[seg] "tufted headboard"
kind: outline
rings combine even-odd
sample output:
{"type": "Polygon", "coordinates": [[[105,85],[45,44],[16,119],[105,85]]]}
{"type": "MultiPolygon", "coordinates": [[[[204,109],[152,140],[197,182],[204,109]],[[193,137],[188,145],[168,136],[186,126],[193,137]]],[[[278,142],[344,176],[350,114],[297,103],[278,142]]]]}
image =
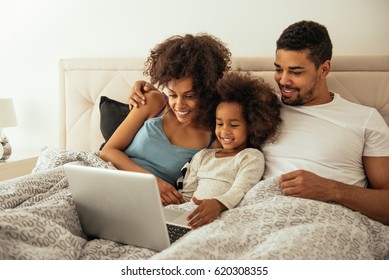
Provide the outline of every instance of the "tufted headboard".
{"type": "MultiPolygon", "coordinates": [[[[100,131],[100,115],[99,108],[100,96],[104,95],[127,104],[130,89],[134,81],[141,79],[149,80],[143,76],[144,58],[116,58],[114,59],[60,59],[60,148],[71,150],[88,150],[97,151],[103,141],[102,135],[100,131]]],[[[332,68],[328,80],[329,89],[338,93],[348,100],[377,108],[389,125],[389,55],[385,56],[340,56],[332,58],[332,68]]],[[[273,78],[274,70],[274,57],[234,57],[233,62],[233,70],[249,71],[256,75],[260,75],[278,90],[273,78]]]]}

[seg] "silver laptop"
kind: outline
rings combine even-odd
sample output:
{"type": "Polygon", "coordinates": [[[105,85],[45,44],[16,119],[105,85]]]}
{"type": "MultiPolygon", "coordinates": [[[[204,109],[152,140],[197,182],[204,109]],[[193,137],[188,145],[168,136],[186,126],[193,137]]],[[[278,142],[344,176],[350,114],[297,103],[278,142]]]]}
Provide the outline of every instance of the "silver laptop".
{"type": "Polygon", "coordinates": [[[91,167],[69,163],[64,165],[71,193],[73,198],[83,231],[89,236],[107,239],[122,243],[148,248],[155,251],[160,251],[168,247],[173,242],[190,230],[186,219],[190,212],[167,209],[162,206],[155,176],[149,174],[91,167]],[[176,236],[169,237],[169,228],[176,236]]]}

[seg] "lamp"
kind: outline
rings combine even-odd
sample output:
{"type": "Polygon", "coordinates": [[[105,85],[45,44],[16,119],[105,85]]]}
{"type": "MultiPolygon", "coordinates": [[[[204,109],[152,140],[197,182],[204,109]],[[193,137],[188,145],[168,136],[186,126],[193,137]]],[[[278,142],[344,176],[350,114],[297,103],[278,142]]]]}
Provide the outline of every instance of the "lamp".
{"type": "Polygon", "coordinates": [[[17,123],[15,111],[13,103],[13,100],[10,98],[0,98],[0,161],[4,161],[10,157],[12,150],[8,140],[3,131],[4,127],[12,127],[17,125],[17,123]]]}

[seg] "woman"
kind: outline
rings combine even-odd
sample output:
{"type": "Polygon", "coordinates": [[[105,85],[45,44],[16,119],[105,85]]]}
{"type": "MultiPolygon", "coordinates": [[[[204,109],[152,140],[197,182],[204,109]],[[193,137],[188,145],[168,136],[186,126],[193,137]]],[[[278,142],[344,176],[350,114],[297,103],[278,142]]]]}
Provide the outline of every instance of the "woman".
{"type": "Polygon", "coordinates": [[[230,67],[230,52],[219,39],[207,34],[192,35],[188,34],[184,36],[173,36],[156,46],[151,52],[146,62],[146,69],[144,73],[156,87],[168,90],[166,95],[158,91],[151,92],[148,96],[150,103],[132,109],[128,116],[117,129],[101,151],[100,156],[103,160],[112,162],[116,168],[123,170],[151,173],[156,176],[163,205],[183,203],[185,201],[175,187],[176,180],[181,176],[180,168],[196,153],[206,147],[216,148],[220,145],[212,136],[211,130],[215,115],[217,96],[215,89],[216,83],[230,67]]]}

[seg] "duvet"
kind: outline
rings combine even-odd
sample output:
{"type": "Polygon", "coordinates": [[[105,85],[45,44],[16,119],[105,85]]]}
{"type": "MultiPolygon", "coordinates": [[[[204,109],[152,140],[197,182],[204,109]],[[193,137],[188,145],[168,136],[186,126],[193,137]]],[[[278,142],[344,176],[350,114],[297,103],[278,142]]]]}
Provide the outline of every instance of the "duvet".
{"type": "MultiPolygon", "coordinates": [[[[339,205],[283,196],[278,187],[278,178],[271,178],[260,182],[251,189],[236,208],[225,212],[212,223],[192,231],[162,252],[155,252],[148,249],[118,243],[103,239],[89,239],[82,231],[65,175],[63,164],[76,161],[82,164],[99,168],[115,168],[100,159],[96,153],[84,151],[76,152],[43,148],[36,166],[31,174],[0,183],[0,259],[143,259],[263,259],[272,260],[281,259],[285,260],[294,259],[302,260],[319,259],[389,259],[389,227],[339,205]]],[[[167,207],[191,209],[194,207],[191,203],[167,207]]]]}

